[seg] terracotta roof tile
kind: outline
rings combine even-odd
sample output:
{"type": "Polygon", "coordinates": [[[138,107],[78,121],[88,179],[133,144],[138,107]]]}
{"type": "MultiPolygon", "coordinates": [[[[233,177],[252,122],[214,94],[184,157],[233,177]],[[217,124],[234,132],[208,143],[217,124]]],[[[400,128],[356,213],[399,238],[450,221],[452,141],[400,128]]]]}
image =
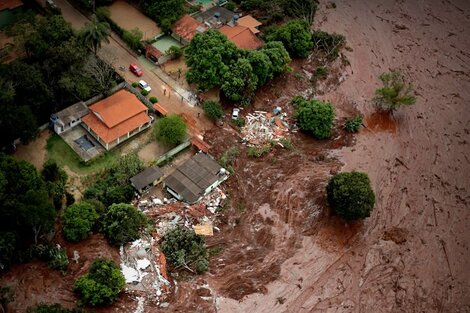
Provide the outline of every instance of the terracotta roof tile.
{"type": "Polygon", "coordinates": [[[198,30],[205,30],[208,28],[202,24],[192,17],[188,15],[185,15],[173,24],[172,28],[172,32],[184,39],[188,41],[191,41],[193,37],[197,34],[198,30]]]}
{"type": "Polygon", "coordinates": [[[259,48],[263,45],[263,41],[254,35],[252,31],[247,27],[239,25],[232,27],[225,25],[218,30],[222,33],[226,35],[228,39],[234,43],[239,49],[255,50],[259,48]]]}
{"type": "Polygon", "coordinates": [[[250,15],[246,15],[238,19],[238,25],[242,26],[247,27],[255,34],[259,33],[260,31],[255,27],[258,27],[262,25],[262,23],[257,20],[250,15]]]}
{"type": "Polygon", "coordinates": [[[7,9],[11,10],[23,5],[23,2],[20,0],[0,0],[0,11],[7,9]]]}

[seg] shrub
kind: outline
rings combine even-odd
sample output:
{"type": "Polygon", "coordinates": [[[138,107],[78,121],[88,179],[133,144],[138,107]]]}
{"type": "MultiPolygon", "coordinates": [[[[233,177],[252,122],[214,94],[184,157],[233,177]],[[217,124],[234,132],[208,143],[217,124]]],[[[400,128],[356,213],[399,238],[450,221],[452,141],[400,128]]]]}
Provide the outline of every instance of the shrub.
{"type": "Polygon", "coordinates": [[[369,176],[365,173],[359,172],[347,172],[343,173],[340,173],[332,177],[327,186],[327,193],[328,203],[339,216],[347,220],[354,220],[369,217],[375,203],[375,196],[370,184],[369,176]]]}
{"type": "Polygon", "coordinates": [[[175,46],[171,46],[166,52],[166,54],[170,55],[172,60],[180,58],[183,54],[183,51],[181,47],[175,46]]]}
{"type": "Polygon", "coordinates": [[[248,147],[247,150],[247,155],[250,157],[254,157],[259,158],[266,154],[268,154],[271,150],[271,145],[263,145],[265,146],[257,147],[248,147]]]}
{"type": "Polygon", "coordinates": [[[314,31],[311,38],[313,43],[314,49],[321,52],[325,53],[327,58],[331,60],[336,59],[339,55],[339,51],[344,45],[345,41],[345,37],[336,33],[330,34],[326,32],[322,31],[314,31]]]}
{"type": "Polygon", "coordinates": [[[240,153],[239,149],[236,147],[232,147],[230,148],[224,152],[220,158],[219,163],[220,163],[222,167],[227,168],[233,165],[235,160],[236,160],[240,153]]]}
{"type": "Polygon", "coordinates": [[[362,125],[363,120],[362,116],[358,115],[358,116],[347,118],[345,122],[344,127],[347,132],[354,133],[358,132],[358,131],[362,125]]]}
{"type": "Polygon", "coordinates": [[[110,243],[117,246],[138,239],[148,224],[148,221],[145,215],[139,211],[133,206],[129,204],[121,203],[111,205],[103,216],[102,225],[102,231],[110,243]]]}
{"type": "Polygon", "coordinates": [[[92,233],[92,229],[99,217],[99,216],[92,204],[87,202],[78,202],[66,208],[63,215],[63,234],[64,238],[68,241],[75,242],[81,241],[87,237],[92,233]]]}
{"type": "Polygon", "coordinates": [[[280,142],[286,149],[291,150],[294,148],[294,147],[291,141],[287,138],[282,138],[281,137],[280,142]]]}
{"type": "Polygon", "coordinates": [[[150,93],[146,90],[142,89],[140,92],[144,97],[148,95],[150,93]]]}
{"type": "Polygon", "coordinates": [[[65,249],[59,246],[55,247],[51,247],[48,252],[49,256],[47,257],[49,258],[48,265],[51,269],[58,270],[64,273],[67,269],[69,262],[69,260],[65,249]]]}
{"type": "Polygon", "coordinates": [[[149,101],[153,104],[158,102],[158,101],[157,97],[153,96],[149,98],[149,101]]]}
{"type": "Polygon", "coordinates": [[[186,124],[180,116],[176,115],[170,115],[164,117],[157,120],[154,127],[154,132],[156,139],[166,145],[171,146],[175,146],[183,142],[186,137],[186,124]]]}
{"type": "Polygon", "coordinates": [[[167,258],[169,264],[176,269],[182,267],[198,273],[204,273],[208,268],[208,253],[205,245],[205,241],[203,237],[195,234],[194,230],[190,230],[178,226],[164,236],[161,246],[161,248],[167,258]]]}
{"type": "Polygon", "coordinates": [[[141,43],[141,42],[143,35],[142,31],[137,28],[135,28],[130,31],[128,31],[124,30],[122,36],[123,41],[125,41],[132,49],[136,51],[144,49],[141,43]]]}
{"type": "Polygon", "coordinates": [[[246,122],[244,118],[240,117],[236,119],[232,119],[233,124],[237,126],[237,127],[241,127],[245,126],[246,122]]]}
{"type": "Polygon", "coordinates": [[[222,106],[218,102],[210,100],[208,100],[203,102],[202,107],[205,112],[205,113],[211,120],[215,121],[219,119],[223,116],[223,111],[222,106]]]}
{"type": "Polygon", "coordinates": [[[416,103],[416,98],[413,94],[413,89],[411,84],[405,82],[403,75],[398,71],[392,71],[387,73],[384,73],[379,77],[383,84],[383,87],[376,90],[375,92],[375,96],[373,100],[376,106],[380,109],[387,110],[392,112],[404,105],[412,105],[416,103]]]}
{"type": "Polygon", "coordinates": [[[234,11],[236,8],[236,3],[233,1],[229,0],[225,6],[227,10],[234,11]]]}
{"type": "Polygon", "coordinates": [[[333,125],[335,114],[334,110],[331,104],[316,100],[307,100],[302,97],[294,97],[292,102],[296,108],[294,116],[300,129],[312,135],[318,139],[325,139],[330,137],[331,131],[333,125]]]}
{"type": "Polygon", "coordinates": [[[132,85],[133,88],[137,88],[139,86],[138,82],[133,82],[132,85]]]}
{"type": "Polygon", "coordinates": [[[114,302],[125,285],[125,279],[118,266],[111,260],[100,259],[94,261],[87,274],[84,275],[77,279],[74,285],[74,290],[81,299],[82,302],[93,306],[110,304],[114,302]]]}
{"type": "Polygon", "coordinates": [[[314,73],[313,74],[313,78],[316,79],[321,79],[326,77],[328,73],[328,69],[324,66],[320,66],[316,68],[314,73]]]}

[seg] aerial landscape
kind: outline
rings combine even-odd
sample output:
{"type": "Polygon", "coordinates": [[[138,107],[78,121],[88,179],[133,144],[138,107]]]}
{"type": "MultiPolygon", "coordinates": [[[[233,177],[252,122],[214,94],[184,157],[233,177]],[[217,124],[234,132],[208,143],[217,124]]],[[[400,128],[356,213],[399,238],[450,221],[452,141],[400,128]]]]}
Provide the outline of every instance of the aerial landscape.
{"type": "Polygon", "coordinates": [[[0,13],[0,312],[54,313],[107,312],[443,312],[470,313],[470,2],[466,0],[84,0],[1,0],[0,13]]]}

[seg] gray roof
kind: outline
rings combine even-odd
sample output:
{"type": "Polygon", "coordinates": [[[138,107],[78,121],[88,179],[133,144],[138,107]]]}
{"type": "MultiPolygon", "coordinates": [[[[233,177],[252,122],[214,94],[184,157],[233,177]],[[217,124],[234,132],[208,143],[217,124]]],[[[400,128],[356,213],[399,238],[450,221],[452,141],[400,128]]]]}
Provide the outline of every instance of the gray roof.
{"type": "Polygon", "coordinates": [[[76,120],[79,118],[81,118],[89,112],[89,110],[85,103],[80,101],[56,113],[56,114],[61,121],[66,124],[72,121],[72,120],[76,120]]]}
{"type": "Polygon", "coordinates": [[[193,16],[196,20],[202,23],[207,22],[212,25],[212,27],[216,25],[217,21],[218,22],[222,24],[218,26],[221,26],[227,23],[232,20],[233,16],[236,15],[234,12],[227,9],[223,7],[217,6],[215,6],[203,12],[197,14],[193,16]],[[217,19],[216,14],[217,12],[219,16],[217,19]]]}
{"type": "Polygon", "coordinates": [[[167,176],[164,180],[165,185],[183,197],[183,199],[189,203],[194,203],[201,197],[206,189],[218,180],[218,173],[222,167],[213,159],[205,153],[198,153],[178,167],[171,175],[167,176]]]}
{"type": "Polygon", "coordinates": [[[140,191],[157,180],[163,176],[163,173],[159,168],[155,167],[150,167],[139,173],[130,179],[132,185],[139,191],[140,191]]]}

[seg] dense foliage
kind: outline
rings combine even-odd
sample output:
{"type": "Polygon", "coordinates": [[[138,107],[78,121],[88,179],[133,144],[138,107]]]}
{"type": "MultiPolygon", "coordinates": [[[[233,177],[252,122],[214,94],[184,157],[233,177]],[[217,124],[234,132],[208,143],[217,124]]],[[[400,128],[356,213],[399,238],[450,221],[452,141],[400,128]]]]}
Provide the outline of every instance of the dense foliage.
{"type": "Polygon", "coordinates": [[[154,127],[154,133],[157,140],[166,145],[171,146],[175,146],[181,143],[185,140],[186,136],[186,124],[180,116],[176,115],[171,115],[163,117],[157,120],[154,127]]]}
{"type": "Polygon", "coordinates": [[[183,49],[180,47],[176,46],[172,45],[174,46],[170,46],[170,48],[166,51],[166,55],[167,54],[171,56],[171,59],[176,59],[180,58],[183,54],[183,49]]]}
{"type": "Polygon", "coordinates": [[[85,46],[92,49],[96,56],[98,48],[100,48],[103,41],[109,43],[109,38],[111,31],[110,25],[108,23],[100,21],[95,17],[94,17],[91,22],[86,24],[80,31],[79,35],[81,39],[85,46]]]}
{"type": "Polygon", "coordinates": [[[398,71],[392,71],[390,72],[384,73],[379,77],[383,84],[383,88],[378,88],[375,92],[374,102],[379,109],[387,110],[392,112],[402,106],[407,105],[407,106],[415,104],[416,100],[413,89],[412,85],[410,83],[406,83],[404,78],[402,74],[398,71]]]}
{"type": "Polygon", "coordinates": [[[107,207],[115,203],[129,203],[134,195],[134,191],[128,180],[143,169],[143,164],[136,154],[129,154],[120,158],[113,164],[101,172],[90,178],[92,182],[84,193],[84,199],[95,199],[101,202],[107,207]]]}
{"type": "Polygon", "coordinates": [[[99,217],[99,215],[96,211],[92,203],[86,202],[78,202],[70,206],[65,209],[63,215],[63,236],[67,241],[76,242],[80,241],[86,238],[88,235],[92,233],[92,229],[99,217]]]}
{"type": "Polygon", "coordinates": [[[295,117],[297,124],[301,130],[310,134],[317,139],[325,139],[330,137],[331,130],[333,126],[335,115],[334,109],[331,104],[317,100],[308,100],[300,96],[295,96],[292,102],[296,109],[294,117],[295,117]]]}
{"type": "Polygon", "coordinates": [[[239,58],[238,60],[230,65],[229,70],[223,77],[223,82],[221,86],[221,90],[225,97],[234,102],[241,102],[242,105],[246,105],[250,103],[257,86],[257,78],[249,61],[244,58],[239,58]]]}
{"type": "Polygon", "coordinates": [[[265,24],[269,24],[275,21],[282,20],[285,16],[302,19],[311,25],[313,22],[317,6],[317,2],[314,0],[241,0],[241,9],[254,12],[252,13],[265,24]]]}
{"type": "MultiPolygon", "coordinates": [[[[88,72],[83,70],[89,58],[90,53],[80,39],[61,15],[24,19],[9,30],[9,34],[16,37],[18,45],[25,48],[26,58],[16,60],[8,64],[0,65],[0,129],[0,148],[11,144],[17,137],[26,142],[35,136],[38,125],[48,121],[51,113],[56,112],[80,100],[84,100],[98,93],[100,88],[94,77],[90,76],[88,72]]],[[[111,81],[120,79],[116,76],[112,76],[111,81]]]]}
{"type": "Polygon", "coordinates": [[[362,116],[358,115],[358,116],[347,118],[345,122],[344,127],[347,132],[354,133],[358,132],[360,128],[362,125],[363,120],[362,116]]]}
{"type": "Polygon", "coordinates": [[[46,183],[46,187],[50,196],[53,200],[54,205],[57,210],[62,208],[64,196],[66,195],[66,187],[68,176],[64,170],[60,168],[54,161],[48,160],[44,165],[41,173],[43,178],[46,183]]]}
{"type": "Polygon", "coordinates": [[[310,25],[306,21],[302,20],[291,20],[285,24],[278,26],[274,26],[266,30],[265,40],[270,41],[278,41],[282,42],[284,46],[289,53],[291,57],[306,58],[309,54],[313,47],[312,39],[311,38],[310,25]]]}
{"type": "Polygon", "coordinates": [[[345,36],[334,33],[332,34],[322,31],[314,31],[312,35],[312,40],[314,49],[321,52],[325,54],[326,58],[332,60],[336,59],[339,55],[340,50],[345,43],[345,36]]]}
{"type": "Polygon", "coordinates": [[[9,287],[1,287],[0,285],[0,308],[1,312],[8,312],[6,307],[10,302],[14,301],[14,291],[9,287]]]}
{"type": "Polygon", "coordinates": [[[366,173],[358,172],[345,172],[334,175],[327,186],[327,192],[328,202],[331,207],[338,215],[347,220],[354,220],[369,217],[375,203],[375,196],[371,186],[369,178],[366,173]]]}
{"type": "Polygon", "coordinates": [[[141,41],[143,37],[143,33],[140,29],[136,28],[133,29],[129,31],[125,30],[124,30],[122,35],[122,39],[134,50],[136,51],[140,49],[141,47],[141,41]]]}
{"type": "Polygon", "coordinates": [[[125,284],[125,279],[119,268],[112,260],[99,259],[94,261],[87,274],[84,275],[77,279],[74,285],[74,290],[80,298],[83,303],[95,306],[111,304],[117,299],[118,295],[122,290],[125,284]]]}
{"type": "Polygon", "coordinates": [[[122,203],[118,204],[114,204],[109,207],[102,219],[102,231],[110,243],[118,246],[131,241],[138,239],[147,226],[148,225],[148,221],[145,215],[139,211],[133,206],[129,204],[122,203]]]}
{"type": "Polygon", "coordinates": [[[198,273],[204,273],[208,268],[208,254],[205,245],[205,241],[203,237],[195,234],[193,230],[185,229],[187,228],[177,227],[165,235],[161,244],[161,248],[165,255],[168,261],[175,269],[183,267],[191,271],[195,271],[198,273]]]}
{"type": "Polygon", "coordinates": [[[223,117],[223,111],[222,107],[219,102],[217,102],[212,100],[208,100],[203,102],[202,107],[205,113],[211,120],[215,121],[223,117]]]}
{"type": "Polygon", "coordinates": [[[140,0],[140,4],[145,13],[149,16],[154,19],[164,32],[169,32],[172,24],[180,18],[185,12],[185,0],[161,0],[157,1],[153,0],[140,0]]]}

